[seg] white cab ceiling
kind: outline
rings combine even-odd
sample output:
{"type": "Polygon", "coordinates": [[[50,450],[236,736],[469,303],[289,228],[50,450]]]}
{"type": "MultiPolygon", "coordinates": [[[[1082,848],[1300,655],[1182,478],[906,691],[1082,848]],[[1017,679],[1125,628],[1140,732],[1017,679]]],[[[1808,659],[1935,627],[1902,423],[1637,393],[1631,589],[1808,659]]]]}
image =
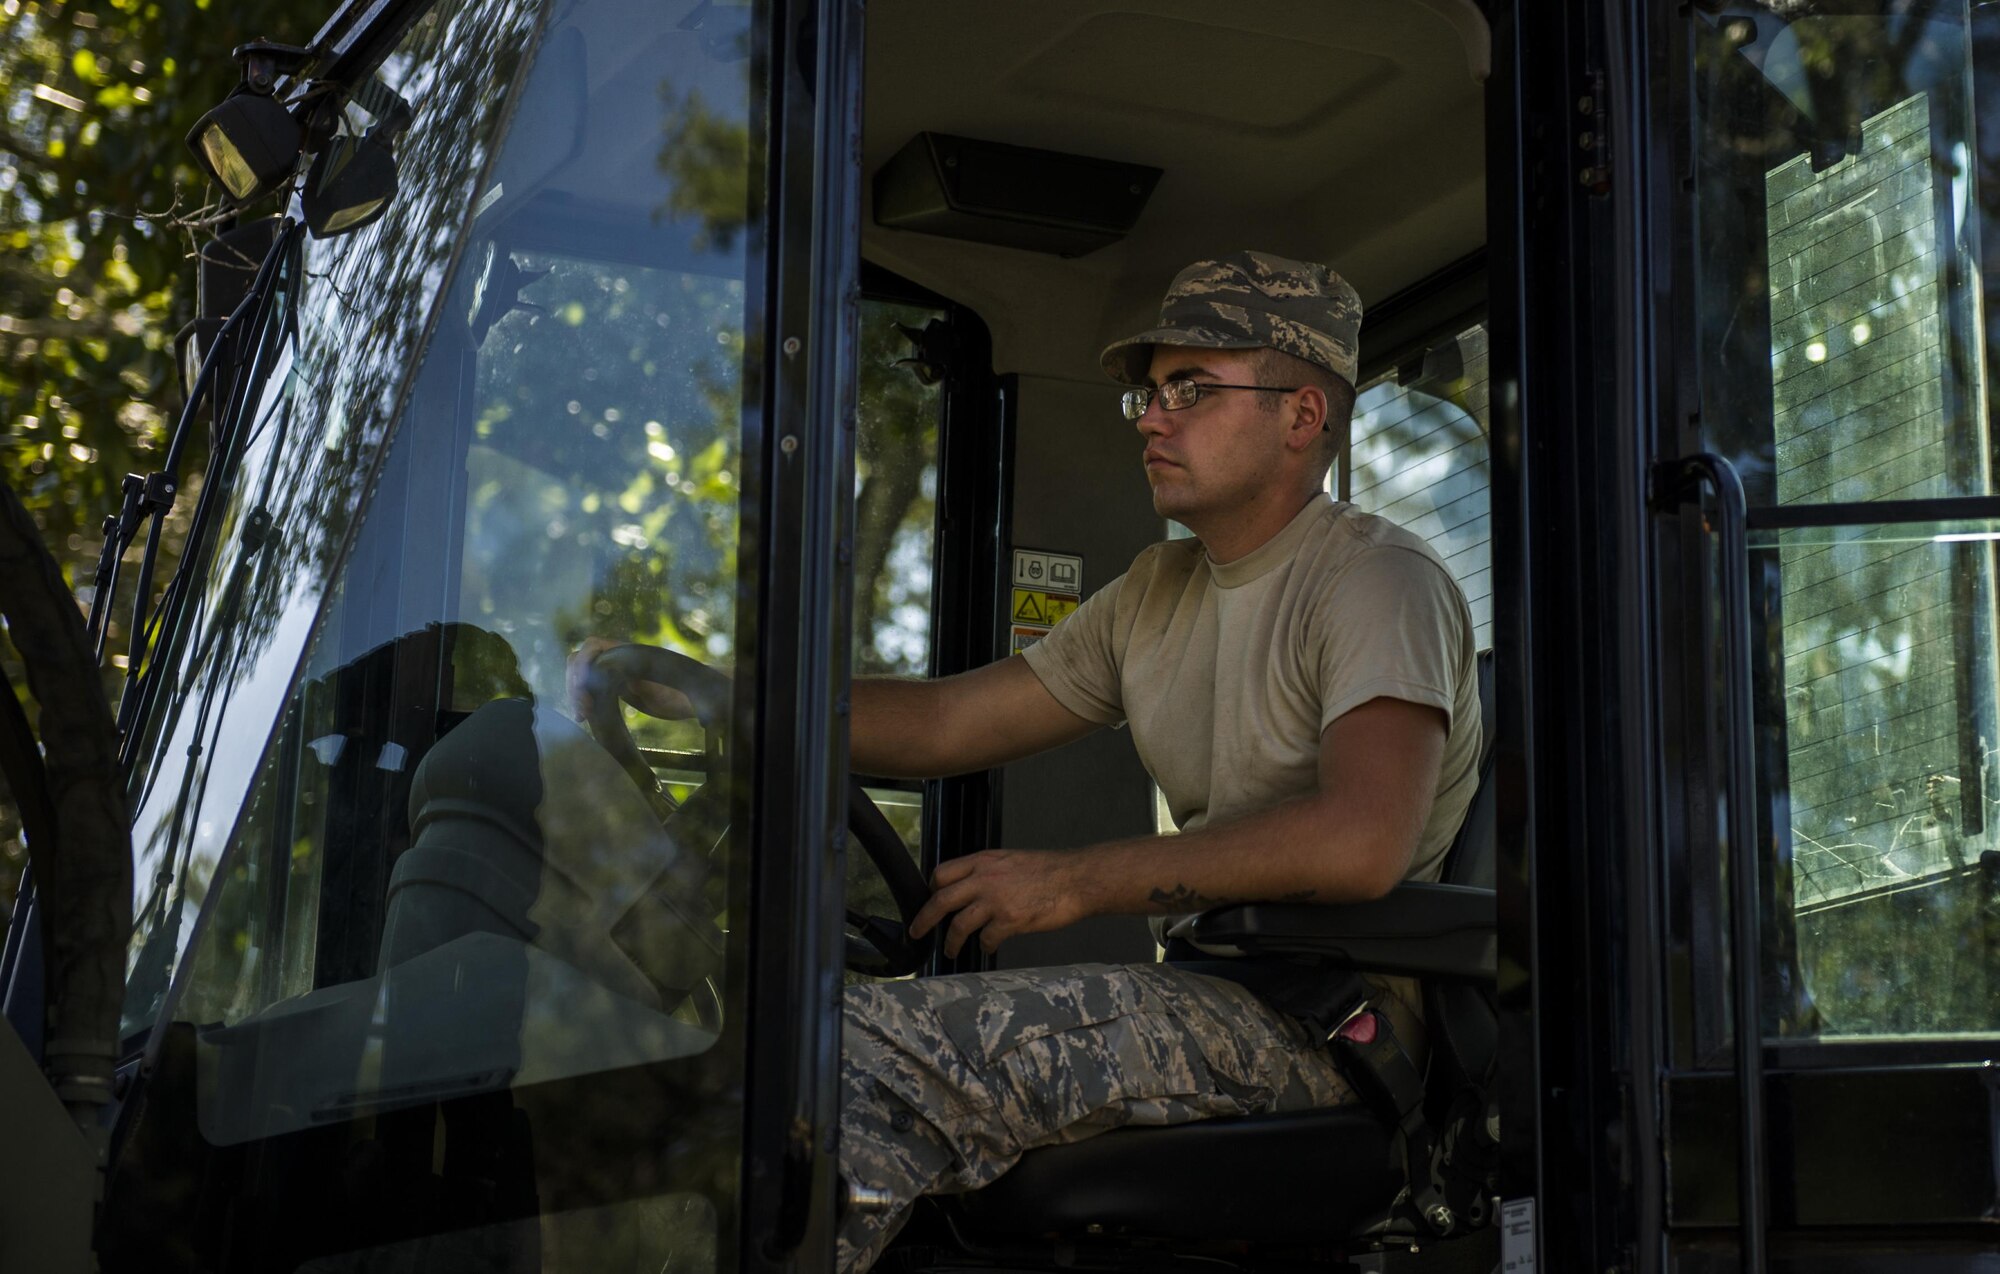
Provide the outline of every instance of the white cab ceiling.
{"type": "Polygon", "coordinates": [[[864,256],[978,311],[994,330],[996,369],[1081,378],[1097,377],[1096,352],[1109,341],[1149,324],[1167,280],[1189,260],[1243,247],[1324,260],[1341,270],[1371,304],[1478,248],[1485,240],[1483,112],[1484,27],[1468,0],[1157,0],[1142,7],[1069,0],[871,0],[867,12],[864,168],[871,175],[918,131],[931,131],[1154,165],[1165,174],[1132,235],[1117,244],[1076,260],[877,227],[864,204],[864,256]]]}

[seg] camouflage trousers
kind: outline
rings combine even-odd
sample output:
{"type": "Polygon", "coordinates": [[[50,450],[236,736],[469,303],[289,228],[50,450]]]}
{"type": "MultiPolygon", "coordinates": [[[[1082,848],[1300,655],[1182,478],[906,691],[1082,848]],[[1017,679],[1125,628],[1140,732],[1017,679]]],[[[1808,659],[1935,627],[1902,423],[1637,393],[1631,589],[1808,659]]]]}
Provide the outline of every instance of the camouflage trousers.
{"type": "Polygon", "coordinates": [[[972,1190],[996,1180],[1028,1149],[1077,1141],[1121,1126],[1172,1124],[1213,1117],[1324,1107],[1353,1100],[1330,1055],[1300,1025],[1234,983],[1157,964],[1068,966],[849,986],[845,997],[840,1134],[841,1171],[846,1180],[886,1191],[894,1202],[887,1211],[847,1215],[838,1236],[837,1266],[842,1274],[867,1270],[903,1223],[918,1195],[972,1190]]]}

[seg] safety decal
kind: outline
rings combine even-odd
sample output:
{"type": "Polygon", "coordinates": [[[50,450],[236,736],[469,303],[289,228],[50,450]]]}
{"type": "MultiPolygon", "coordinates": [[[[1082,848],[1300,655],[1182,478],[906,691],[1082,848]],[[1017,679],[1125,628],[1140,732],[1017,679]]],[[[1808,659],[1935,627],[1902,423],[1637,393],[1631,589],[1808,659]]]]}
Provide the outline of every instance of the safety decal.
{"type": "Polygon", "coordinates": [[[1081,604],[1082,560],[1080,556],[1029,550],[1015,550],[1013,554],[1012,588],[1010,605],[1011,653],[1019,653],[1042,638],[1063,618],[1081,604]]]}
{"type": "Polygon", "coordinates": [[[1536,1217],[1535,1199],[1531,1197],[1505,1200],[1501,1206],[1502,1262],[1500,1269],[1505,1274],[1535,1274],[1537,1266],[1536,1217]]]}

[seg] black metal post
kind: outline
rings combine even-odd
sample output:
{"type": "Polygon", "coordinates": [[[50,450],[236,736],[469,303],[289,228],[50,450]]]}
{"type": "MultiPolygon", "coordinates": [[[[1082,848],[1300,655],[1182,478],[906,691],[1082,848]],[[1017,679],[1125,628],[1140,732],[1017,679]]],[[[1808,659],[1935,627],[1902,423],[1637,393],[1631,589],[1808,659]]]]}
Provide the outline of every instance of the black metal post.
{"type": "Polygon", "coordinates": [[[1763,1274],[1768,1211],[1763,1182],[1764,1113],[1758,856],[1756,850],[1756,783],[1753,752],[1754,708],[1752,680],[1753,645],[1746,496],[1736,469],[1719,454],[1701,453],[1662,464],[1661,477],[1682,494],[1691,493],[1695,484],[1705,482],[1717,492],[1722,595],[1725,750],[1727,779],[1733,1026],[1737,1086],[1740,1266],[1748,1274],[1763,1274]]]}

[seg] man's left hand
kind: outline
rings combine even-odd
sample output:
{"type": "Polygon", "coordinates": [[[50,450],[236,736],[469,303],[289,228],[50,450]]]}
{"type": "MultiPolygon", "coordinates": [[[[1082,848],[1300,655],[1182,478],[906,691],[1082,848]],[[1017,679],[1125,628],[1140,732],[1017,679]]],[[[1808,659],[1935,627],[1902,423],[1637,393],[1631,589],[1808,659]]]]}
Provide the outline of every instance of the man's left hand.
{"type": "Polygon", "coordinates": [[[1075,851],[1032,851],[998,849],[983,851],[940,864],[932,878],[933,894],[909,926],[910,937],[921,938],[948,916],[953,917],[943,936],[946,955],[955,956],[975,932],[983,949],[991,953],[1009,936],[1058,929],[1090,914],[1081,900],[1082,856],[1075,851]]]}

